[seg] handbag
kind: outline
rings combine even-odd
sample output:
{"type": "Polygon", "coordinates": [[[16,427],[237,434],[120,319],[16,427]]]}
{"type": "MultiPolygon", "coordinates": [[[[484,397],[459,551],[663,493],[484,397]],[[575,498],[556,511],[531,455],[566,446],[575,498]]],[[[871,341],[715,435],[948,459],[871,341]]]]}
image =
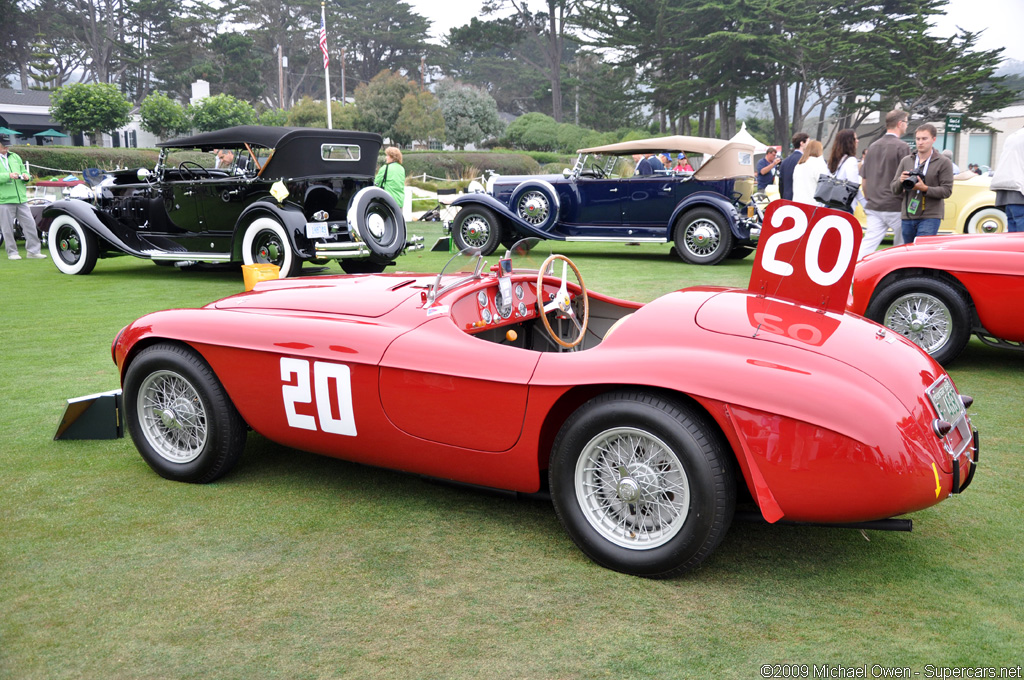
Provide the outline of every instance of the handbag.
{"type": "MultiPolygon", "coordinates": [[[[839,179],[832,174],[820,174],[814,194],[814,199],[825,206],[849,211],[853,201],[859,190],[859,184],[839,179]]],[[[837,167],[841,167],[847,157],[845,155],[837,167]]]]}

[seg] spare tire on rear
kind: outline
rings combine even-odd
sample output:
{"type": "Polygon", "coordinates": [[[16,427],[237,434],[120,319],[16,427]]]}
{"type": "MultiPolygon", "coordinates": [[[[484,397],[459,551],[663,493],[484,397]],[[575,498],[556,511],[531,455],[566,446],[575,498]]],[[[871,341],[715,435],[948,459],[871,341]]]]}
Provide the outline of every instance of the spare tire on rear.
{"type": "Polygon", "coordinates": [[[375,186],[362,188],[352,199],[347,212],[347,219],[350,232],[355,240],[365,243],[372,254],[370,259],[374,261],[388,262],[402,252],[406,242],[406,227],[401,208],[390,194],[375,186]]]}

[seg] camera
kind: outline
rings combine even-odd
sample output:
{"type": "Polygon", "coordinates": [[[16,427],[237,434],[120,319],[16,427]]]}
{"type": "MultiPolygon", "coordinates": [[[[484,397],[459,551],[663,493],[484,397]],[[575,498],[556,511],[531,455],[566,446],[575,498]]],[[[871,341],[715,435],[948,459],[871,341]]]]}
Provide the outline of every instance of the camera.
{"type": "Polygon", "coordinates": [[[908,177],[901,182],[902,186],[905,190],[911,190],[916,186],[918,177],[923,181],[924,177],[924,173],[918,170],[912,170],[908,172],[908,177]]]}

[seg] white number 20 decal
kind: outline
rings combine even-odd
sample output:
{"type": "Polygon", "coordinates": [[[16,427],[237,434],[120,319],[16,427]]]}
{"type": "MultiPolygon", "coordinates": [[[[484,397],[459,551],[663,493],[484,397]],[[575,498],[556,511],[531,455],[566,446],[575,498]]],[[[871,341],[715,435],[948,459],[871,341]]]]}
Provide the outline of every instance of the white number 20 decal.
{"type": "MultiPolygon", "coordinates": [[[[809,278],[816,284],[825,287],[831,286],[843,277],[852,256],[854,240],[853,228],[847,220],[836,215],[827,215],[815,223],[808,237],[805,249],[805,269],[809,278]],[[830,229],[836,229],[841,239],[839,256],[830,271],[822,271],[819,260],[822,241],[830,229]]],[[[779,246],[801,239],[806,231],[808,224],[806,215],[799,207],[786,205],[776,210],[772,217],[772,226],[780,227],[786,218],[793,218],[793,225],[788,229],[781,229],[770,235],[765,245],[761,267],[766,271],[786,278],[795,272],[791,263],[777,259],[779,246]]]]}
{"type": "Polygon", "coordinates": [[[357,435],[353,412],[350,371],[347,365],[325,362],[313,362],[313,382],[311,386],[309,364],[307,360],[292,358],[281,358],[280,363],[282,386],[282,393],[288,425],[295,428],[315,431],[319,429],[328,433],[351,436],[357,435]],[[315,393],[317,417],[296,413],[296,404],[313,403],[315,393]],[[332,382],[336,399],[332,401],[332,382]]]}

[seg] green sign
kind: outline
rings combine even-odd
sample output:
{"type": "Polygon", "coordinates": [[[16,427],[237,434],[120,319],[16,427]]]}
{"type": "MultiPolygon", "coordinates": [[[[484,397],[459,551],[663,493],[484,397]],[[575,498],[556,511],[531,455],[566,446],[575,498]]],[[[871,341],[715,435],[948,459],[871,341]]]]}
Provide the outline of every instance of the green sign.
{"type": "Polygon", "coordinates": [[[945,123],[945,128],[947,132],[961,132],[961,124],[962,114],[950,114],[946,116],[945,123]]]}

